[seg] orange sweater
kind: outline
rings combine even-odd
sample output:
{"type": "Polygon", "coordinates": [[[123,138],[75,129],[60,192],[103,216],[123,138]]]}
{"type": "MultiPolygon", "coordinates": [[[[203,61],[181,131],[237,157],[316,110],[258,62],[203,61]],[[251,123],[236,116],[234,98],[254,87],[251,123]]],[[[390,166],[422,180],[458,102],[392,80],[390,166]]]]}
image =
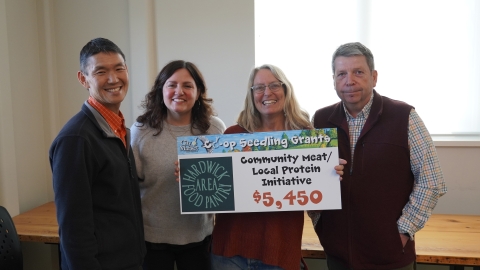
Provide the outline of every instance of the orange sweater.
{"type": "MultiPolygon", "coordinates": [[[[257,259],[266,264],[278,266],[288,270],[297,270],[300,268],[301,254],[301,245],[304,221],[304,211],[285,211],[283,212],[236,213],[231,213],[217,214],[214,228],[212,236],[212,250],[213,254],[226,257],[232,257],[238,255],[247,258],[257,259]]],[[[225,134],[239,133],[246,132],[244,129],[237,125],[229,128],[225,131],[225,134]]]]}

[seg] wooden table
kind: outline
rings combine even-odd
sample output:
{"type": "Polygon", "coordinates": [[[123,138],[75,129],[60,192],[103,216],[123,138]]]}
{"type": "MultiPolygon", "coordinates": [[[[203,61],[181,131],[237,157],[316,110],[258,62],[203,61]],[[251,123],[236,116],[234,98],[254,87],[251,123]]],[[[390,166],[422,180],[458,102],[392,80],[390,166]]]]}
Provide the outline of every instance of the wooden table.
{"type": "MultiPolygon", "coordinates": [[[[480,216],[462,215],[446,215],[434,214],[430,218],[425,227],[421,231],[416,234],[416,243],[417,263],[452,265],[457,269],[462,269],[455,266],[475,266],[474,270],[480,270],[480,216]]],[[[12,217],[21,241],[51,243],[59,243],[58,227],[54,202],[50,202],[14,217],[12,217]]],[[[305,213],[305,223],[302,244],[302,255],[306,258],[325,258],[325,254],[313,229],[312,223],[309,217],[305,213]]]]}
{"type": "Polygon", "coordinates": [[[38,242],[58,244],[59,242],[58,225],[56,217],[56,210],[54,202],[50,202],[45,204],[23,213],[12,218],[13,219],[20,241],[29,242],[38,242]]]}
{"type": "MultiPolygon", "coordinates": [[[[415,236],[417,259],[417,263],[436,264],[451,265],[455,269],[464,269],[456,266],[475,266],[474,270],[480,270],[480,216],[468,215],[452,215],[434,214],[430,218],[423,229],[418,232],[415,236]]],[[[312,225],[311,219],[305,213],[305,222],[302,243],[302,255],[306,258],[325,258],[325,254],[312,225]]]]}

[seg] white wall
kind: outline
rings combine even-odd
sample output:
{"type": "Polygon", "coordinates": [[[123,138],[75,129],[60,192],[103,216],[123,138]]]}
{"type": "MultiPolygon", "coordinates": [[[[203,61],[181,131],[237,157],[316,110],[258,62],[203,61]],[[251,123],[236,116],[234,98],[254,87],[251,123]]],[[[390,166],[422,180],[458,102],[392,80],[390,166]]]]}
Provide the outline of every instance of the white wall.
{"type": "Polygon", "coordinates": [[[480,147],[437,147],[437,151],[441,164],[448,190],[447,194],[440,199],[433,213],[452,214],[457,214],[480,215],[480,173],[478,169],[480,158],[480,147]]]}
{"type": "Polygon", "coordinates": [[[18,189],[17,182],[17,175],[15,159],[14,135],[13,112],[11,89],[11,83],[10,60],[8,38],[6,10],[6,4],[4,0],[0,0],[0,59],[2,59],[0,62],[0,105],[0,204],[8,209],[17,215],[19,211],[18,189]]]}
{"type": "MultiPolygon", "coordinates": [[[[0,167],[0,204],[6,205],[12,216],[37,206],[42,203],[52,199],[52,185],[49,179],[49,171],[47,153],[48,147],[44,122],[46,113],[44,99],[46,94],[42,74],[43,66],[40,60],[42,56],[39,27],[38,23],[40,6],[34,1],[23,1],[1,0],[0,5],[0,27],[1,35],[0,39],[1,67],[2,71],[0,76],[1,100],[1,116],[0,138],[1,142],[0,167]]],[[[55,256],[50,246],[34,243],[24,243],[22,247],[27,260],[31,258],[30,262],[26,262],[26,269],[33,269],[34,264],[49,265],[55,256]]]]}
{"type": "MultiPolygon", "coordinates": [[[[53,138],[67,120],[78,112],[88,93],[77,81],[76,74],[79,64],[79,51],[88,40],[101,36],[111,39],[123,49],[129,66],[131,83],[129,94],[121,108],[129,126],[141,112],[138,105],[149,90],[158,71],[170,60],[179,59],[191,61],[198,65],[204,75],[217,112],[227,125],[233,124],[243,104],[249,72],[254,65],[254,25],[253,0],[244,1],[230,0],[101,0],[66,1],[62,0],[0,0],[0,204],[6,206],[13,216],[53,199],[50,168],[48,161],[48,149],[53,138]]],[[[480,158],[480,147],[441,147],[437,148],[449,190],[437,205],[435,213],[480,214],[479,176],[475,165],[480,158]]],[[[55,269],[57,257],[55,246],[31,243],[24,245],[26,265],[24,269],[55,269]]]]}
{"type": "Polygon", "coordinates": [[[159,69],[171,60],[182,59],[190,61],[196,64],[202,72],[207,83],[209,94],[214,100],[214,105],[220,117],[228,126],[234,124],[238,113],[242,107],[247,88],[247,83],[249,72],[254,66],[254,26],[253,1],[237,1],[233,0],[225,1],[218,0],[202,1],[183,0],[181,1],[159,1],[155,3],[162,3],[156,6],[157,21],[156,26],[159,69]]]}
{"type": "MultiPolygon", "coordinates": [[[[120,47],[126,56],[127,65],[129,64],[130,54],[128,4],[126,0],[119,1],[113,0],[106,0],[98,1],[92,0],[72,1],[52,0],[53,4],[54,27],[57,62],[56,68],[58,89],[57,89],[60,120],[58,129],[75,114],[79,111],[83,103],[88,97],[88,91],[78,83],[76,75],[79,68],[79,54],[81,49],[89,40],[99,37],[104,37],[110,39],[120,47]]],[[[131,95],[132,89],[129,89],[130,93],[122,105],[121,109],[128,118],[127,120],[131,119],[131,95]]]]}

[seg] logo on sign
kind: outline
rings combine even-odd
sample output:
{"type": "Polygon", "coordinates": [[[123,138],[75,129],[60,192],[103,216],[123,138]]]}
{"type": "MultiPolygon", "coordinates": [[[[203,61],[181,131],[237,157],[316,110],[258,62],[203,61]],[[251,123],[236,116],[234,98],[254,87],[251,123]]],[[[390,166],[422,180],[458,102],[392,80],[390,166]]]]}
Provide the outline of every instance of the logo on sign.
{"type": "Polygon", "coordinates": [[[182,212],[225,211],[235,211],[234,198],[232,157],[216,157],[214,158],[181,159],[180,163],[182,212]]]}

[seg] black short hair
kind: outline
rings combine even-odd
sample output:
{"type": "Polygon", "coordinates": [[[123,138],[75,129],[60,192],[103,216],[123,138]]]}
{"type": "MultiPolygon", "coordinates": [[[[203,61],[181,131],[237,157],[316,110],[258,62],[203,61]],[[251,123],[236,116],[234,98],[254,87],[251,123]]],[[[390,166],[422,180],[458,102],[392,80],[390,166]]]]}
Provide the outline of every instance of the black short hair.
{"type": "Polygon", "coordinates": [[[86,69],[88,58],[94,55],[102,52],[105,53],[117,53],[121,55],[125,62],[125,55],[117,45],[111,41],[105,38],[96,38],[89,41],[82,49],[80,53],[80,69],[82,73],[87,74],[87,70],[86,69]]]}

